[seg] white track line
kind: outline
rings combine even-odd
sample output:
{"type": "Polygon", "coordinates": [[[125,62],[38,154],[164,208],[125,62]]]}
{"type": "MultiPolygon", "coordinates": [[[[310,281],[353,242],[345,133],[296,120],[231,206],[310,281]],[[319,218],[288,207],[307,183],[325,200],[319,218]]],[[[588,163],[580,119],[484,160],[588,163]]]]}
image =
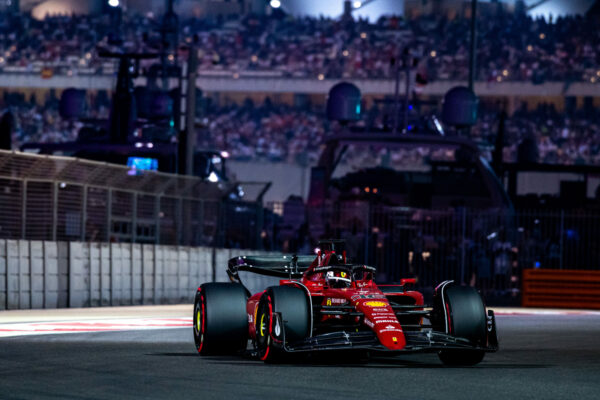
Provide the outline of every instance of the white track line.
{"type": "Polygon", "coordinates": [[[549,316],[562,315],[585,315],[600,316],[600,311],[587,310],[565,309],[550,309],[528,308],[502,308],[490,307],[488,308],[494,310],[495,315],[506,316],[514,315],[515,316],[524,315],[522,316],[531,315],[549,316]]]}
{"type": "Polygon", "coordinates": [[[90,332],[124,331],[180,328],[192,326],[192,318],[183,317],[181,318],[143,318],[121,319],[105,319],[78,321],[46,322],[16,323],[0,324],[0,337],[9,337],[31,335],[37,335],[90,332]]]}
{"type": "MultiPolygon", "coordinates": [[[[0,325],[0,338],[5,337],[72,333],[95,332],[126,331],[161,329],[186,328],[192,327],[192,317],[181,317],[182,312],[187,310],[174,309],[174,317],[138,317],[124,316],[115,318],[114,313],[131,310],[124,308],[112,308],[94,309],[87,309],[71,310],[67,309],[62,312],[56,310],[40,311],[4,312],[0,313],[0,321],[5,320],[0,325]],[[112,313],[112,317],[98,316],[98,312],[112,313]],[[78,315],[73,315],[75,310],[78,315]]],[[[522,308],[490,307],[497,316],[560,316],[564,315],[581,316],[595,316],[600,317],[600,311],[582,310],[522,308]]],[[[152,306],[141,308],[152,315],[152,306]]],[[[131,311],[139,312],[140,311],[132,308],[131,311]]]]}

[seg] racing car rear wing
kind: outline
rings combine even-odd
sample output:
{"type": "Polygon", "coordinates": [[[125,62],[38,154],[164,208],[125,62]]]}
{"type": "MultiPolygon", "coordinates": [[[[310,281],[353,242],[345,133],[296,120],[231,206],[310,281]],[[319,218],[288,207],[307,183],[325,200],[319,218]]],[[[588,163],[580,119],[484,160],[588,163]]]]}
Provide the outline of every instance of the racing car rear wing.
{"type": "Polygon", "coordinates": [[[238,271],[246,271],[268,276],[287,278],[301,278],[304,272],[308,269],[316,257],[312,255],[285,255],[281,256],[240,256],[229,259],[227,273],[231,280],[236,282],[240,282],[238,271]]]}

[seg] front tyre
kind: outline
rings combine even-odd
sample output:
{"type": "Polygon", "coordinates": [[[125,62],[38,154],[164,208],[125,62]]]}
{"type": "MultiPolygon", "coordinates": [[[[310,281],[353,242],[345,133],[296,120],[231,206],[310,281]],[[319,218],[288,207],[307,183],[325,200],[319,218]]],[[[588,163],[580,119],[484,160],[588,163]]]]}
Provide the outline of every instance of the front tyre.
{"type": "Polygon", "coordinates": [[[194,340],[198,353],[202,355],[223,354],[230,354],[245,350],[247,345],[248,335],[246,308],[247,295],[243,286],[236,283],[204,283],[197,291],[194,304],[193,325],[194,340]]]}
{"type": "Polygon", "coordinates": [[[261,298],[257,309],[256,326],[256,348],[259,358],[266,362],[274,362],[281,361],[285,353],[283,349],[285,344],[304,339],[310,335],[311,323],[310,303],[306,293],[303,289],[292,286],[275,286],[267,289],[261,298]],[[276,312],[280,317],[276,316],[276,312]]]}
{"type": "MultiPolygon", "coordinates": [[[[484,303],[478,292],[472,287],[455,285],[451,282],[446,282],[437,287],[434,297],[434,309],[432,313],[432,323],[435,329],[457,337],[468,339],[474,346],[485,347],[487,343],[487,320],[484,303]]],[[[439,351],[438,355],[443,364],[454,366],[470,366],[475,365],[482,361],[485,354],[484,350],[458,349],[449,349],[439,351]]]]}

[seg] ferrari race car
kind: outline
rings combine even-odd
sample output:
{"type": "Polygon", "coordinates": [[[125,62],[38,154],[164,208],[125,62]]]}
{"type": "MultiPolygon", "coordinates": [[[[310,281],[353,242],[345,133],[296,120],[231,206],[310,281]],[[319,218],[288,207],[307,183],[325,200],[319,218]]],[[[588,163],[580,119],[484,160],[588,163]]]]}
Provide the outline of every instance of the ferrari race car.
{"type": "Polygon", "coordinates": [[[317,256],[240,256],[229,260],[227,272],[232,283],[205,283],[198,288],[195,298],[193,321],[194,338],[197,350],[202,355],[249,353],[267,362],[285,359],[289,354],[341,350],[359,350],[391,355],[413,352],[437,352],[441,361],[447,365],[475,365],[482,360],[486,352],[497,352],[498,346],[494,314],[491,310],[486,311],[482,298],[474,288],[456,285],[453,281],[442,282],[436,287],[432,306],[425,306],[422,293],[408,289],[415,279],[404,279],[397,285],[377,285],[373,280],[375,269],[371,266],[348,263],[342,241],[321,242],[317,256]],[[239,271],[246,271],[281,278],[279,284],[252,295],[240,280],[239,271]],[[248,339],[252,341],[253,349],[247,351],[248,339]]]}

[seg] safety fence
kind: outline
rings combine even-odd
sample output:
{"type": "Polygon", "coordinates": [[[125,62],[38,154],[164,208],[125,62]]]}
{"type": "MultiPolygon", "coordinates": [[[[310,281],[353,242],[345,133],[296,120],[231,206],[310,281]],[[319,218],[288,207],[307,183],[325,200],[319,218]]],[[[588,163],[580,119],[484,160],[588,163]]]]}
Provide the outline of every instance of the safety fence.
{"type": "Polygon", "coordinates": [[[271,208],[281,215],[280,226],[274,230],[284,233],[283,251],[309,251],[319,238],[345,238],[348,254],[358,261],[368,263],[378,268],[378,282],[397,282],[404,277],[417,277],[417,287],[429,293],[438,282],[448,279],[478,287],[486,297],[497,303],[520,304],[523,270],[538,269],[600,270],[600,212],[559,210],[554,212],[536,210],[506,211],[475,210],[458,207],[446,210],[430,210],[372,205],[367,202],[355,201],[324,208],[307,209],[308,230],[293,215],[296,205],[271,204],[271,208]]]}
{"type": "Polygon", "coordinates": [[[0,151],[0,238],[61,241],[124,242],[199,246],[208,245],[223,246],[231,243],[238,247],[256,247],[259,243],[257,239],[262,224],[262,204],[258,201],[222,201],[228,192],[236,188],[225,182],[215,183],[207,182],[195,177],[137,170],[122,166],[67,157],[45,156],[23,153],[0,151]]]}
{"type": "MultiPolygon", "coordinates": [[[[0,310],[21,309],[108,306],[149,304],[192,303],[197,286],[205,282],[229,280],[226,273],[227,261],[232,257],[242,255],[262,255],[267,253],[250,250],[217,249],[205,247],[168,246],[145,244],[61,242],[16,240],[0,240],[0,310]]],[[[243,276],[244,282],[251,291],[258,291],[277,282],[272,278],[249,274],[243,276]]]]}

